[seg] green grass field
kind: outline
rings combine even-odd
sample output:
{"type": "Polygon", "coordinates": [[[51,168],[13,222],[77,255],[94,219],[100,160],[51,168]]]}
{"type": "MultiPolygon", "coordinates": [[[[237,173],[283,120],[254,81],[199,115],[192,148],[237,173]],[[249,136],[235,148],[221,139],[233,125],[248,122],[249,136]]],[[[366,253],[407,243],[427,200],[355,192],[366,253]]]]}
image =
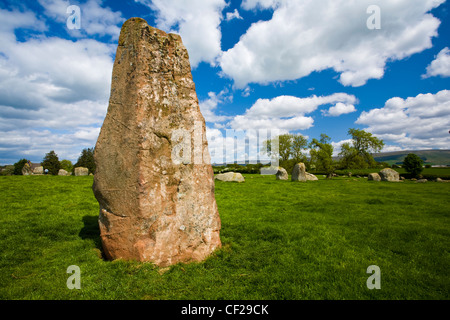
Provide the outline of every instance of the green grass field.
{"type": "Polygon", "coordinates": [[[12,176],[0,178],[0,254],[0,299],[450,299],[449,255],[450,233],[450,183],[431,182],[420,184],[407,181],[402,183],[370,182],[363,178],[341,178],[303,183],[275,180],[274,176],[247,175],[245,184],[216,182],[216,197],[222,222],[221,236],[223,247],[203,263],[181,264],[165,269],[158,268],[149,263],[118,261],[110,262],[102,259],[97,220],[98,206],[91,189],[93,177],[12,176]],[[381,290],[369,290],[365,284],[369,275],[366,271],[371,264],[381,268],[381,290]],[[81,268],[81,289],[67,289],[66,282],[70,275],[66,271],[71,264],[81,268]]]}

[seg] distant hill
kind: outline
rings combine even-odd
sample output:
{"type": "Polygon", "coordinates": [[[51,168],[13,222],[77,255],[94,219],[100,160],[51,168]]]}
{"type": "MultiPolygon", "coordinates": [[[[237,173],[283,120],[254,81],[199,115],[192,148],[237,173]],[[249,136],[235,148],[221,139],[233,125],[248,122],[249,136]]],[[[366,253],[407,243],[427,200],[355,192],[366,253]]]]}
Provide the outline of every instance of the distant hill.
{"type": "Polygon", "coordinates": [[[385,162],[391,164],[402,164],[403,160],[409,153],[413,153],[420,157],[424,162],[424,164],[437,165],[450,165],[450,150],[409,150],[405,151],[400,151],[380,153],[374,154],[374,159],[378,162],[385,162]]]}

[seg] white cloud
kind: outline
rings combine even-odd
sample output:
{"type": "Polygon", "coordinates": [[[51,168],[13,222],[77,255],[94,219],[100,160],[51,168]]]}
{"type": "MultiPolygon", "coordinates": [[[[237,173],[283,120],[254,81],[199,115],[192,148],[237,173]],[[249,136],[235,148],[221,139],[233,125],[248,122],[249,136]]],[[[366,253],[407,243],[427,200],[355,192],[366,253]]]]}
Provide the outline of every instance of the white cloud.
{"type": "Polygon", "coordinates": [[[49,151],[54,150],[57,154],[60,160],[65,159],[71,160],[72,162],[76,161],[80,154],[82,149],[94,146],[97,136],[89,139],[81,133],[81,131],[89,132],[88,131],[98,132],[99,128],[85,128],[79,132],[71,133],[70,132],[56,133],[50,130],[20,129],[4,132],[0,136],[0,163],[11,164],[16,162],[22,158],[26,158],[35,162],[40,162],[49,151]],[[78,148],[73,148],[75,143],[78,148]]]}
{"type": "Polygon", "coordinates": [[[435,76],[450,77],[450,49],[447,47],[440,51],[435,60],[434,59],[428,67],[427,68],[427,73],[421,77],[425,78],[431,77],[435,76]]]}
{"type": "Polygon", "coordinates": [[[226,102],[232,102],[233,95],[229,95],[228,89],[224,89],[218,94],[211,92],[208,93],[209,98],[199,103],[200,108],[203,116],[206,122],[222,122],[227,120],[231,118],[230,116],[218,115],[214,112],[219,104],[226,102]]]}
{"type": "Polygon", "coordinates": [[[237,9],[236,9],[232,12],[227,12],[226,15],[226,21],[231,21],[229,20],[237,19],[241,20],[243,19],[240,15],[237,9]]]}
{"type": "Polygon", "coordinates": [[[220,25],[222,18],[222,11],[227,5],[225,0],[192,0],[188,1],[170,0],[134,0],[145,5],[156,12],[156,19],[157,27],[167,32],[180,33],[184,44],[188,50],[190,59],[191,66],[194,68],[202,61],[215,65],[216,59],[221,53],[221,34],[220,25]]]}
{"type": "MultiPolygon", "coordinates": [[[[352,144],[353,143],[352,139],[346,139],[336,142],[331,142],[331,144],[333,147],[333,157],[337,157],[341,151],[342,147],[343,144],[346,143],[352,144]]],[[[385,145],[381,151],[382,152],[389,152],[400,151],[405,150],[405,149],[399,146],[391,145],[385,145]]]]}
{"type": "Polygon", "coordinates": [[[406,150],[401,147],[392,145],[385,145],[383,149],[382,148],[381,152],[390,152],[401,151],[406,150]]]}
{"type": "Polygon", "coordinates": [[[357,101],[355,96],[344,93],[337,93],[327,96],[318,96],[314,95],[307,98],[300,98],[292,96],[279,96],[272,99],[258,99],[254,105],[250,109],[246,111],[246,115],[253,118],[270,117],[291,117],[297,115],[310,113],[316,110],[319,106],[338,102],[351,103],[356,103],[357,101]]]}
{"type": "Polygon", "coordinates": [[[251,90],[249,86],[247,86],[243,91],[241,95],[244,97],[246,97],[250,96],[252,90],[251,90]]]}
{"type": "Polygon", "coordinates": [[[388,142],[392,142],[405,149],[430,148],[435,148],[440,149],[447,148],[450,144],[449,132],[450,124],[450,90],[444,90],[434,94],[420,94],[415,97],[411,97],[404,99],[396,97],[388,100],[383,108],[373,109],[367,112],[362,112],[356,123],[361,124],[368,125],[367,130],[382,139],[388,142]]]}
{"type": "Polygon", "coordinates": [[[353,104],[347,104],[339,102],[334,106],[330,107],[329,110],[322,110],[323,115],[326,116],[337,117],[343,114],[347,114],[349,113],[356,112],[356,109],[353,104]]]}
{"type": "Polygon", "coordinates": [[[277,0],[243,0],[243,1],[241,5],[245,10],[262,9],[267,9],[271,8],[273,9],[277,7],[281,1],[277,0]]]}
{"type": "Polygon", "coordinates": [[[256,129],[269,129],[273,128],[282,129],[287,131],[298,130],[305,130],[311,128],[313,125],[314,121],[312,117],[301,116],[297,116],[287,119],[276,118],[254,119],[250,119],[244,115],[239,115],[234,118],[230,124],[231,127],[237,129],[243,129],[247,128],[256,129]]]}
{"type": "Polygon", "coordinates": [[[8,10],[0,9],[0,21],[3,23],[0,23],[0,30],[2,38],[2,42],[5,38],[8,41],[15,38],[12,31],[18,28],[27,28],[31,30],[40,31],[45,31],[47,28],[44,22],[37,19],[34,13],[28,11],[22,12],[15,10],[10,11],[8,10]]]}
{"type": "Polygon", "coordinates": [[[337,93],[327,96],[313,96],[306,98],[300,98],[292,96],[279,96],[272,99],[258,99],[251,108],[246,110],[245,114],[236,116],[230,121],[229,126],[234,129],[277,129],[289,131],[294,130],[305,130],[311,128],[314,123],[313,117],[304,115],[314,112],[319,106],[338,103],[353,104],[357,102],[356,96],[341,93],[337,93]]]}
{"type": "Polygon", "coordinates": [[[292,80],[304,77],[315,71],[331,69],[341,74],[339,80],[345,86],[362,86],[370,79],[381,79],[384,74],[386,62],[402,59],[432,46],[431,39],[436,36],[440,21],[427,12],[440,5],[446,0],[380,0],[376,2],[381,9],[382,26],[380,30],[368,30],[366,21],[370,16],[366,11],[369,5],[374,4],[372,0],[355,1],[339,0],[309,1],[285,0],[247,0],[241,5],[246,10],[270,8],[274,10],[272,20],[255,22],[240,39],[234,47],[223,53],[220,59],[223,74],[233,79],[236,87],[243,88],[249,83],[265,84],[276,81],[292,80]]]}
{"type": "MultiPolygon", "coordinates": [[[[81,29],[77,30],[70,30],[66,28],[69,34],[78,37],[95,35],[104,36],[108,36],[115,40],[118,39],[120,32],[120,28],[118,25],[124,22],[125,20],[122,16],[121,12],[114,12],[108,7],[103,7],[103,0],[88,0],[87,2],[79,4],[81,19],[81,29]]],[[[69,6],[74,4],[67,0],[39,0],[39,2],[44,8],[45,15],[62,24],[66,24],[67,18],[71,15],[67,13],[67,9],[69,6]]]]}
{"type": "Polygon", "coordinates": [[[45,30],[45,23],[30,12],[0,10],[0,18],[5,17],[11,21],[9,25],[0,27],[2,42],[0,53],[0,161],[5,162],[15,158],[14,162],[24,156],[33,157],[29,160],[40,161],[47,151],[53,150],[65,157],[75,161],[82,147],[93,147],[107,109],[110,90],[113,61],[114,46],[89,39],[81,39],[74,41],[54,37],[34,36],[24,41],[17,41],[14,31],[20,29],[39,31],[45,30]]]}

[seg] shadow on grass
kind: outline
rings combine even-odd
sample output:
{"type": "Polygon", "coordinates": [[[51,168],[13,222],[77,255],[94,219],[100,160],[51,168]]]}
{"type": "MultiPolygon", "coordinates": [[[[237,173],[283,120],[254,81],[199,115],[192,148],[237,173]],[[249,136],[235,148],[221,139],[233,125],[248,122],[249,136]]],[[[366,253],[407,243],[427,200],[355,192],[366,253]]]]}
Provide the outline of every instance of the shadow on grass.
{"type": "Polygon", "coordinates": [[[100,236],[100,231],[98,221],[98,216],[89,216],[87,215],[83,217],[83,219],[84,227],[80,230],[79,235],[80,238],[84,240],[87,239],[93,240],[94,243],[96,248],[100,250],[101,254],[103,260],[106,260],[102,245],[101,239],[100,236]]]}

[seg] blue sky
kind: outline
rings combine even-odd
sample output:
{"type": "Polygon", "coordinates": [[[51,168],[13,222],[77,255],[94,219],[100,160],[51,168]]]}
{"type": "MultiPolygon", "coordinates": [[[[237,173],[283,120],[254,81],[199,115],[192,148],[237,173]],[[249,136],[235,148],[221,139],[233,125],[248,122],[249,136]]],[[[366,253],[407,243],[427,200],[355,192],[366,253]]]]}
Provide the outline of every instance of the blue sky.
{"type": "MultiPolygon", "coordinates": [[[[206,121],[210,148],[217,148],[227,143],[225,130],[273,129],[304,135],[311,139],[325,133],[330,136],[337,154],[341,144],[349,139],[346,132],[350,128],[362,128],[385,140],[385,151],[420,149],[450,149],[450,4],[444,0],[328,0],[317,1],[303,0],[143,0],[108,1],[94,0],[67,1],[63,0],[39,0],[35,1],[1,1],[0,9],[0,164],[12,164],[23,157],[39,163],[47,152],[54,149],[60,158],[75,161],[83,148],[94,146],[108,106],[112,67],[121,25],[128,17],[142,17],[151,25],[167,32],[180,33],[188,50],[201,109],[206,121]],[[68,29],[67,20],[71,14],[66,11],[71,4],[80,7],[81,29],[68,29]],[[379,15],[367,10],[373,4],[379,9],[379,15]],[[379,28],[369,28],[368,23],[379,22],[379,28]]],[[[245,150],[241,149],[236,152],[241,159],[245,150]]],[[[221,162],[220,157],[213,156],[213,161],[221,162]]]]}

